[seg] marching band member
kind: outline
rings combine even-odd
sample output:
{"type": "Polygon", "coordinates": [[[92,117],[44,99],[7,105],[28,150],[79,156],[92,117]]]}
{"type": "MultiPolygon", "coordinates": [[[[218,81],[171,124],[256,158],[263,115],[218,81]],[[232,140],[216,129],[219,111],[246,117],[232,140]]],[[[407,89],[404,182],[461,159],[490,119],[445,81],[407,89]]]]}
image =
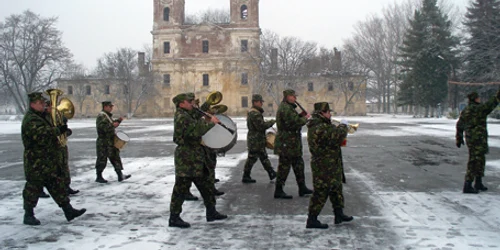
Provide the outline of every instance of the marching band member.
{"type": "Polygon", "coordinates": [[[305,183],[304,162],[303,160],[301,128],[305,125],[310,114],[303,112],[300,114],[296,112],[296,96],[295,91],[291,89],[283,90],[283,100],[279,106],[276,116],[276,122],[278,130],[276,136],[274,153],[279,155],[279,161],[274,198],[291,199],[292,195],[287,195],[283,190],[291,165],[296,177],[297,184],[299,188],[299,196],[303,196],[307,194],[311,194],[312,190],[308,189],[305,183]]]}
{"type": "Polygon", "coordinates": [[[264,101],[261,95],[255,93],[252,97],[252,108],[248,111],[247,118],[247,122],[248,132],[247,137],[248,157],[245,163],[242,181],[244,183],[254,183],[257,181],[251,178],[251,171],[254,164],[255,164],[259,158],[264,168],[268,173],[270,180],[276,179],[276,173],[273,169],[266,150],[266,130],[275,124],[275,120],[264,121],[263,116],[264,111],[262,107],[264,101]]]}
{"type": "Polygon", "coordinates": [[[60,174],[60,171],[63,166],[63,158],[62,147],[57,137],[69,130],[66,125],[62,125],[54,127],[50,122],[45,119],[45,106],[46,104],[41,92],[35,92],[28,94],[30,108],[24,116],[21,129],[22,140],[24,148],[24,171],[26,179],[26,183],[23,192],[23,206],[25,211],[23,223],[27,225],[40,225],[41,223],[34,215],[34,209],[37,205],[40,193],[45,186],[53,199],[64,212],[66,219],[70,221],[86,212],[86,209],[75,209],[71,206],[69,197],[66,191],[63,179],[60,174]]]}
{"type": "Polygon", "coordinates": [[[311,166],[313,177],[314,192],[310,199],[309,206],[309,210],[306,228],[317,228],[324,229],[328,228],[328,224],[322,224],[317,218],[326,202],[329,197],[335,214],[334,224],[338,224],[344,221],[349,221],[354,220],[352,216],[343,215],[344,199],[342,192],[342,157],[339,153],[341,149],[341,145],[347,135],[348,130],[347,126],[349,122],[342,120],[340,125],[337,127],[330,122],[331,112],[328,102],[319,102],[314,104],[314,112],[311,119],[307,124],[308,129],[307,136],[308,143],[311,156],[311,166]]]}
{"type": "Polygon", "coordinates": [[[170,210],[169,227],[175,227],[186,228],[191,227],[189,223],[183,221],[180,216],[182,209],[182,205],[185,199],[185,195],[193,182],[202,196],[206,210],[206,220],[209,222],[216,220],[226,219],[227,215],[221,214],[215,209],[216,202],[213,190],[213,183],[208,179],[209,171],[206,160],[206,156],[201,141],[201,137],[211,129],[215,124],[220,122],[217,117],[212,116],[210,122],[200,119],[192,114],[194,98],[184,93],[176,95],[172,100],[176,106],[176,110],[174,118],[174,131],[173,140],[177,145],[174,156],[175,170],[175,182],[172,193],[171,199],[170,210]]]}
{"type": "Polygon", "coordinates": [[[107,183],[108,181],[103,178],[102,174],[107,164],[107,160],[109,159],[114,168],[120,182],[131,177],[131,174],[125,175],[122,173],[123,167],[120,155],[120,150],[114,146],[115,128],[118,127],[123,119],[122,117],[112,120],[112,112],[114,105],[109,101],[104,101],[102,104],[102,110],[97,117],[96,121],[96,125],[98,137],[96,141],[96,148],[97,158],[95,166],[97,177],[95,181],[99,183],[107,183]]]}

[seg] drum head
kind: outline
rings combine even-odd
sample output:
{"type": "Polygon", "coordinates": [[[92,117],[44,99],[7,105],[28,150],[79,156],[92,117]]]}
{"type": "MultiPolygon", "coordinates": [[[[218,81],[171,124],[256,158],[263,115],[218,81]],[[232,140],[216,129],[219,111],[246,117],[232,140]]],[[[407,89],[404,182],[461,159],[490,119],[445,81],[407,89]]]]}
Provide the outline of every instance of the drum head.
{"type": "Polygon", "coordinates": [[[118,131],[117,133],[116,131],[116,136],[121,140],[127,142],[131,139],[130,138],[127,134],[122,131],[118,131]]]}
{"type": "MultiPolygon", "coordinates": [[[[237,132],[232,134],[226,129],[218,124],[216,124],[213,128],[209,130],[206,134],[202,136],[202,140],[204,145],[208,147],[216,150],[219,152],[226,152],[232,148],[236,142],[237,132]]],[[[237,131],[236,123],[235,123],[226,115],[219,114],[215,116],[226,126],[234,131],[237,131]]]]}

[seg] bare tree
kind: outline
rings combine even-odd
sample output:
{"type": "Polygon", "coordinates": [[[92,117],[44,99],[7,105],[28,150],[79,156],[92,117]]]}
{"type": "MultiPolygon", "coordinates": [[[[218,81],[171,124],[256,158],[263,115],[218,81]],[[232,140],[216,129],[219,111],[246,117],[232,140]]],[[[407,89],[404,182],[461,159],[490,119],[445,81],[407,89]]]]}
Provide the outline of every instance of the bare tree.
{"type": "Polygon", "coordinates": [[[279,37],[276,33],[269,31],[265,31],[261,36],[261,53],[262,63],[261,72],[263,72],[267,92],[274,100],[276,104],[281,103],[282,91],[287,88],[296,88],[299,81],[299,77],[309,74],[306,66],[308,62],[316,57],[317,44],[314,42],[305,42],[295,37],[279,37]]]}
{"type": "Polygon", "coordinates": [[[155,93],[154,88],[153,74],[149,71],[146,73],[142,73],[146,65],[138,65],[137,51],[129,48],[122,48],[113,53],[108,53],[98,60],[97,72],[100,77],[106,77],[110,79],[110,82],[116,83],[115,90],[113,94],[116,99],[123,101],[126,107],[127,117],[132,117],[136,110],[155,93]]]}
{"type": "Polygon", "coordinates": [[[63,46],[61,38],[61,32],[54,28],[58,18],[44,18],[28,10],[19,15],[12,15],[6,18],[4,22],[0,23],[0,83],[12,97],[18,112],[25,113],[28,108],[27,93],[44,90],[52,86],[55,80],[58,79],[63,71],[62,66],[68,63],[72,56],[69,50],[63,46]]]}
{"type": "Polygon", "coordinates": [[[195,24],[206,23],[223,24],[230,23],[230,12],[229,10],[221,9],[208,9],[208,10],[201,12],[197,14],[191,14],[186,16],[185,20],[185,24],[195,24]]]}

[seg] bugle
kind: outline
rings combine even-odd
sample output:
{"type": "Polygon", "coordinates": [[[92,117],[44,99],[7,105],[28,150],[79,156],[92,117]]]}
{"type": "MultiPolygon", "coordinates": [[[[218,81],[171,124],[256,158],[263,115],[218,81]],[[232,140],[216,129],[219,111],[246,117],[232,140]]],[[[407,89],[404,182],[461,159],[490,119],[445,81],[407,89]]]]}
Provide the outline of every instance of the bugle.
{"type": "MultiPolygon", "coordinates": [[[[347,125],[348,129],[348,133],[350,134],[354,134],[357,130],[359,127],[359,123],[355,123],[357,124],[349,124],[347,125]]],[[[332,118],[331,120],[333,122],[331,123],[340,124],[341,122],[337,120],[332,118]]]]}

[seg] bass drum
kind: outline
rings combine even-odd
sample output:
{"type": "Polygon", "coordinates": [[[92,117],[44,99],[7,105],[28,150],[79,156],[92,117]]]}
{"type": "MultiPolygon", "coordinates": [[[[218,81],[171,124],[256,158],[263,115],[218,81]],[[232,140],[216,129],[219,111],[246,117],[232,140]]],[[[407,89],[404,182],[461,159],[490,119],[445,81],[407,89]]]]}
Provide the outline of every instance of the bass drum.
{"type": "Polygon", "coordinates": [[[237,128],[236,124],[232,119],[225,115],[221,114],[214,115],[220,120],[222,124],[223,124],[234,131],[233,134],[225,128],[218,124],[217,124],[212,128],[204,135],[202,137],[202,144],[212,149],[219,154],[223,154],[230,150],[237,142],[237,128]]]}
{"type": "Polygon", "coordinates": [[[276,136],[276,133],[272,131],[268,131],[266,134],[266,148],[273,150],[274,148],[274,144],[276,136]]]}

